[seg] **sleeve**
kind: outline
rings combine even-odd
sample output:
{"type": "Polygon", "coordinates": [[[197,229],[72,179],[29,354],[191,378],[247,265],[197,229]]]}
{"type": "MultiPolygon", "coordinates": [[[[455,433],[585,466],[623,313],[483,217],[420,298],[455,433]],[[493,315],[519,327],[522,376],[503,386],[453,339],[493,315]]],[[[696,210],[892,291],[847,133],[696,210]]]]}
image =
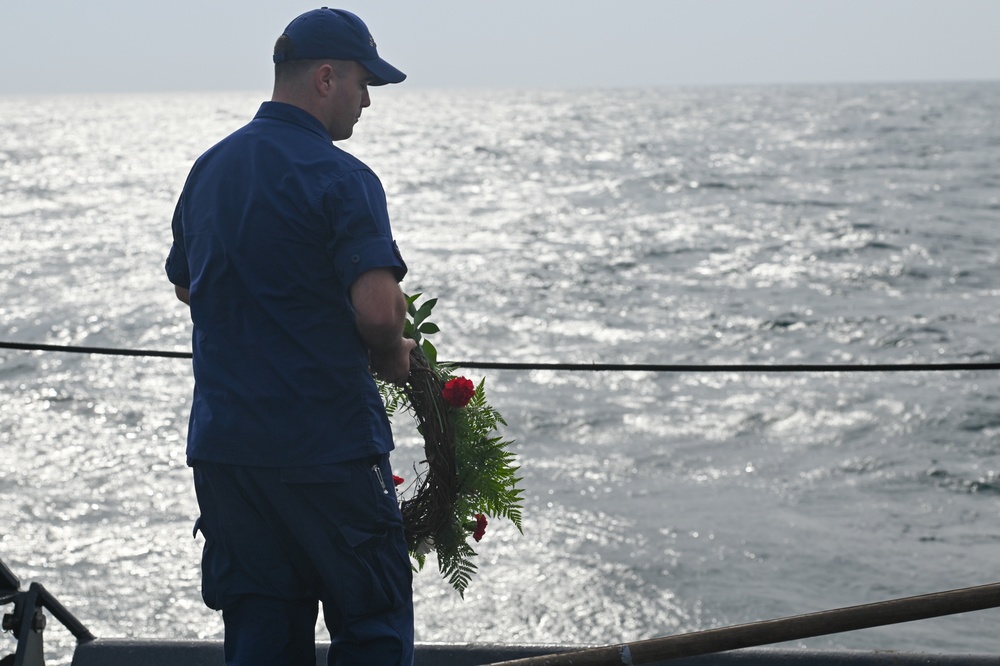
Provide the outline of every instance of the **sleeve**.
{"type": "Polygon", "coordinates": [[[183,194],[175,208],[172,224],[173,243],[167,256],[165,267],[168,279],[172,283],[183,288],[190,288],[190,271],[185,250],[182,222],[182,212],[183,194]]]}
{"type": "Polygon", "coordinates": [[[393,271],[397,280],[402,280],[407,271],[406,265],[392,236],[384,190],[378,178],[369,170],[362,169],[352,171],[337,179],[326,191],[323,204],[324,214],[332,229],[332,239],[327,247],[334,259],[334,267],[342,284],[348,289],[360,274],[378,268],[387,268],[393,271]]]}

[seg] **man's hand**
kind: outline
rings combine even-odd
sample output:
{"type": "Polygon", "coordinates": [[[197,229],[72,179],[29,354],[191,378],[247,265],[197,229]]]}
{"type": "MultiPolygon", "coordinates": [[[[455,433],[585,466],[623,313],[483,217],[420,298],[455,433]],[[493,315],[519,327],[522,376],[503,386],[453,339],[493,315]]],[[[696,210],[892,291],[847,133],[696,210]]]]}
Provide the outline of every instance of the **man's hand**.
{"type": "Polygon", "coordinates": [[[411,339],[401,338],[401,344],[397,355],[380,355],[376,357],[375,353],[370,353],[370,368],[375,377],[401,386],[405,384],[409,376],[409,360],[410,352],[416,345],[415,341],[411,339]]]}
{"type": "Polygon", "coordinates": [[[409,355],[416,343],[412,340],[403,338],[402,333],[406,312],[406,301],[393,273],[388,269],[375,269],[361,274],[351,287],[351,299],[355,311],[357,328],[369,350],[370,366],[374,375],[380,379],[401,385],[405,383],[409,375],[409,355]]]}

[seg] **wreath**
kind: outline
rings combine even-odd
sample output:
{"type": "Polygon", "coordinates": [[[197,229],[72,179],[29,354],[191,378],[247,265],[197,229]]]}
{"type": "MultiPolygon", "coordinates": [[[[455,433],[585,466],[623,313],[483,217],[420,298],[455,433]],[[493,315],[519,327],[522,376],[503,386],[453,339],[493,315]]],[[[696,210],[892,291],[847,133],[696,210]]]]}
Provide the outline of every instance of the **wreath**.
{"type": "MultiPolygon", "coordinates": [[[[404,387],[379,381],[379,388],[389,416],[402,410],[410,412],[424,441],[425,458],[415,480],[404,489],[400,504],[409,550],[417,571],[423,568],[428,553],[435,551],[440,572],[462,597],[478,567],[473,562],[476,553],[469,539],[479,542],[483,537],[490,518],[507,518],[523,533],[521,522],[522,494],[514,455],[508,448],[514,441],[505,439],[497,430],[507,425],[500,413],[487,402],[485,395],[485,378],[476,385],[468,378],[454,374],[454,366],[437,362],[437,348],[425,337],[441,330],[428,319],[438,299],[428,299],[417,308],[416,302],[423,294],[406,297],[408,314],[403,335],[418,342],[410,356],[410,375],[404,387]]],[[[393,480],[398,487],[406,482],[398,476],[393,480]]]]}

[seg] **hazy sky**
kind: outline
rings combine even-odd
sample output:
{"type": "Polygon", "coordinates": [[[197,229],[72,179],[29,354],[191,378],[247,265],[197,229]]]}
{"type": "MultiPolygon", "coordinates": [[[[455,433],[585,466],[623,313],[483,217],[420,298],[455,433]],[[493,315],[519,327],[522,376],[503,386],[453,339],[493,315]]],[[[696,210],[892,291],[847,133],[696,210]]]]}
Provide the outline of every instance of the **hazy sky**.
{"type": "MultiPolygon", "coordinates": [[[[371,29],[383,57],[410,75],[406,85],[423,87],[563,87],[954,80],[1000,80],[1000,0],[539,0],[347,0],[338,6],[358,13],[371,29]]],[[[245,90],[269,93],[272,71],[270,56],[274,40],[293,17],[320,4],[296,0],[0,0],[2,74],[0,94],[127,91],[245,90]]]]}

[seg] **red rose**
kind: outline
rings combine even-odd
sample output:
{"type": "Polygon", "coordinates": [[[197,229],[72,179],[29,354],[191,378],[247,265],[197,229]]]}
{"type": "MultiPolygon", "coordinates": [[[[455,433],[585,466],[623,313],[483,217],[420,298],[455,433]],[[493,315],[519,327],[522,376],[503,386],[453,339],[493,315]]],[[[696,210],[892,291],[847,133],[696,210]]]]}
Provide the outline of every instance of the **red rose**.
{"type": "Polygon", "coordinates": [[[486,516],[482,514],[475,514],[476,524],[473,536],[476,542],[479,542],[485,534],[486,527],[488,523],[486,516]]]}
{"type": "Polygon", "coordinates": [[[393,481],[395,486],[399,486],[405,482],[405,478],[395,475],[393,475],[393,481]]]}
{"type": "Polygon", "coordinates": [[[442,395],[445,401],[450,405],[457,408],[461,408],[466,406],[472,398],[475,392],[475,387],[472,381],[464,377],[457,377],[448,381],[445,385],[442,391],[442,395]]]}

